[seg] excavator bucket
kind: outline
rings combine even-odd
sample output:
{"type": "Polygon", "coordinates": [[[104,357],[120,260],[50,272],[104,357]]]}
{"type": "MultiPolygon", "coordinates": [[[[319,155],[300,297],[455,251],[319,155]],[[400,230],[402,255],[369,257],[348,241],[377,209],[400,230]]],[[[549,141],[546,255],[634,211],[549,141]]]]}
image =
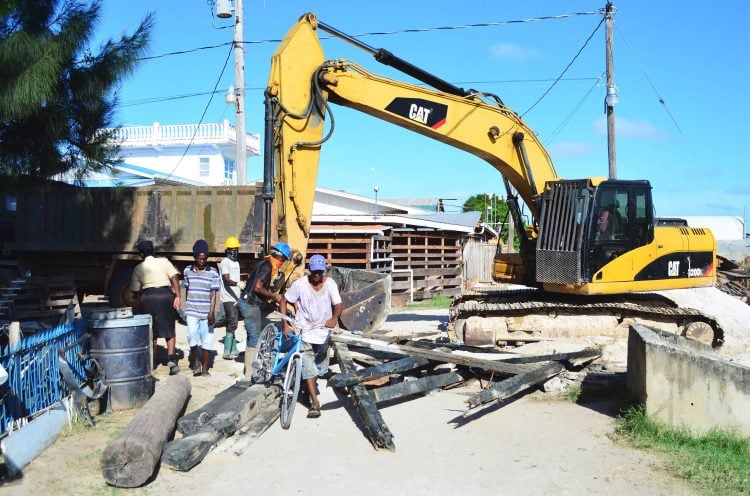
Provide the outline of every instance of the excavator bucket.
{"type": "Polygon", "coordinates": [[[340,319],[342,326],[349,331],[359,331],[366,335],[379,329],[386,318],[390,307],[391,287],[391,275],[373,271],[332,266],[329,273],[339,287],[344,309],[340,319]]]}

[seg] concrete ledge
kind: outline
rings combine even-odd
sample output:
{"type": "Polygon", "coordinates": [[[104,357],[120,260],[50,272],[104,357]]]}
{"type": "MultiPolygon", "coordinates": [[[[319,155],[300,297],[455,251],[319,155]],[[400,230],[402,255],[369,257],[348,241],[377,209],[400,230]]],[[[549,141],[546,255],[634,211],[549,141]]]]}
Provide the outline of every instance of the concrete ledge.
{"type": "Polygon", "coordinates": [[[702,434],[713,428],[733,430],[744,437],[750,435],[750,368],[717,357],[709,347],[674,334],[656,330],[640,325],[630,326],[628,345],[627,387],[635,399],[644,405],[648,416],[675,426],[686,427],[697,434],[702,434]]]}

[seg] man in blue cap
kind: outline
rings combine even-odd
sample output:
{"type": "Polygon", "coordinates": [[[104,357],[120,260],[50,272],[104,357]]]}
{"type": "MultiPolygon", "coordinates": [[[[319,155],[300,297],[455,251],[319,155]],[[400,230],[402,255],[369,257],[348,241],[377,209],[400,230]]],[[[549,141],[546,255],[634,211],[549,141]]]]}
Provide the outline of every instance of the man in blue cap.
{"type": "MultiPolygon", "coordinates": [[[[327,267],[325,258],[317,253],[311,257],[309,263],[309,275],[295,281],[286,292],[280,304],[280,312],[285,315],[287,302],[295,304],[295,325],[303,341],[302,376],[306,381],[310,402],[308,418],[320,418],[320,406],[317,394],[317,377],[326,376],[328,371],[328,352],[331,331],[337,324],[343,310],[343,306],[338,287],[333,279],[324,275],[327,267]]],[[[289,323],[284,320],[284,336],[291,332],[289,323]]]]}
{"type": "Polygon", "coordinates": [[[255,267],[248,277],[245,288],[241,294],[241,298],[237,303],[237,307],[243,318],[247,339],[244,359],[246,376],[252,376],[252,362],[255,356],[257,343],[264,325],[268,322],[267,317],[281,301],[281,295],[270,290],[271,283],[276,277],[283,263],[291,257],[291,251],[288,244],[281,242],[272,247],[268,256],[255,267]]]}

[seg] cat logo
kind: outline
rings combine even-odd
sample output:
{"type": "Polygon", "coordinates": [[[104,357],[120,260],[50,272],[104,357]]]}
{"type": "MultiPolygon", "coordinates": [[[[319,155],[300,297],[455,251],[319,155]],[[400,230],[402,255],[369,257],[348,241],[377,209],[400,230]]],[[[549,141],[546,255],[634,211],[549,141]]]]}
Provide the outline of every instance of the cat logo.
{"type": "Polygon", "coordinates": [[[385,110],[410,121],[415,122],[433,129],[438,129],[446,123],[447,113],[447,106],[443,104],[423,99],[411,98],[400,98],[395,98],[386,106],[385,110]]]}
{"type": "Polygon", "coordinates": [[[668,264],[668,274],[666,274],[670,277],[675,277],[679,276],[679,268],[680,262],[678,261],[669,261],[668,264]]]}
{"type": "Polygon", "coordinates": [[[427,125],[428,119],[430,114],[432,110],[420,106],[416,104],[411,104],[409,111],[409,119],[417,121],[423,124],[427,125]]]}

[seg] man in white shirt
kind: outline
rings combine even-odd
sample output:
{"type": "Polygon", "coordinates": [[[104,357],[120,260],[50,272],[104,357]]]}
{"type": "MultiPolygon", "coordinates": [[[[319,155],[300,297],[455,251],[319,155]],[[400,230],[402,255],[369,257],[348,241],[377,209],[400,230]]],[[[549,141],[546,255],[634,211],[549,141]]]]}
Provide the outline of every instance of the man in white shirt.
{"type": "MultiPolygon", "coordinates": [[[[317,378],[326,374],[328,369],[328,352],[331,331],[337,324],[343,310],[342,300],[337,285],[333,279],[325,276],[326,260],[322,255],[313,255],[309,262],[309,275],[295,281],[286,292],[280,304],[280,312],[286,314],[286,302],[293,303],[296,309],[295,325],[302,339],[304,351],[302,362],[302,376],[305,380],[310,398],[310,407],[307,418],[320,418],[320,406],[317,393],[317,378]]],[[[288,322],[284,320],[284,335],[286,336],[291,330],[288,322]]]]}
{"type": "Polygon", "coordinates": [[[227,320],[226,333],[224,341],[224,346],[223,359],[232,360],[238,357],[239,353],[237,348],[235,332],[238,326],[238,319],[239,313],[237,304],[240,299],[240,293],[245,287],[245,282],[240,280],[240,265],[238,261],[240,242],[236,237],[230,236],[225,240],[225,252],[226,256],[220,263],[220,272],[222,279],[221,294],[221,301],[224,308],[227,320]]]}

